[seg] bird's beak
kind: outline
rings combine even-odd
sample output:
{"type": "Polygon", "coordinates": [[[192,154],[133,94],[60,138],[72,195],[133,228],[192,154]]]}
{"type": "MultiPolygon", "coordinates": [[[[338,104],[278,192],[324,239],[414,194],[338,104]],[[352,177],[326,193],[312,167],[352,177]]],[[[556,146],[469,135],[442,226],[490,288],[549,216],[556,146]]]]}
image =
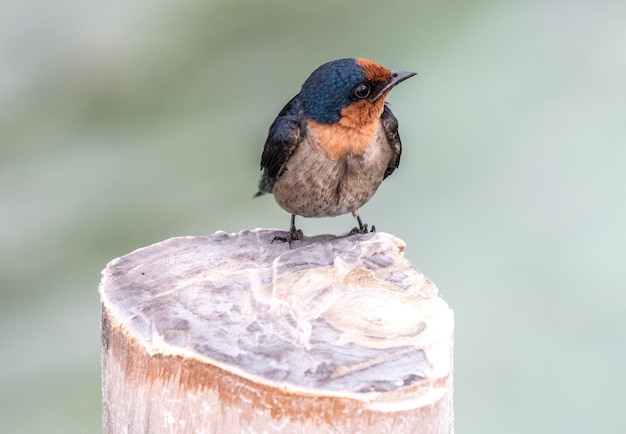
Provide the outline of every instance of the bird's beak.
{"type": "Polygon", "coordinates": [[[417,75],[416,72],[400,70],[401,71],[391,71],[391,79],[380,91],[373,99],[374,101],[376,100],[385,94],[392,88],[401,82],[413,76],[417,75]]]}

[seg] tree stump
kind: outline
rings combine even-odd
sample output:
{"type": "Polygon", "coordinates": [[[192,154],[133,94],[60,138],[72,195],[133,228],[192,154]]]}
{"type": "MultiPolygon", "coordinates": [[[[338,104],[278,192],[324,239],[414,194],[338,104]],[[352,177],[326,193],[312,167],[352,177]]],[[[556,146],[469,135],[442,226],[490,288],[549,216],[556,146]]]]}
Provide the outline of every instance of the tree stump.
{"type": "Polygon", "coordinates": [[[285,232],[259,229],[232,234],[220,232],[207,236],[173,238],[132,252],[107,264],[101,283],[103,422],[105,433],[312,433],[335,432],[436,434],[453,432],[452,388],[453,314],[433,284],[401,255],[406,245],[390,234],[374,233],[341,237],[322,235],[291,243],[270,243],[274,237],[285,232]]]}

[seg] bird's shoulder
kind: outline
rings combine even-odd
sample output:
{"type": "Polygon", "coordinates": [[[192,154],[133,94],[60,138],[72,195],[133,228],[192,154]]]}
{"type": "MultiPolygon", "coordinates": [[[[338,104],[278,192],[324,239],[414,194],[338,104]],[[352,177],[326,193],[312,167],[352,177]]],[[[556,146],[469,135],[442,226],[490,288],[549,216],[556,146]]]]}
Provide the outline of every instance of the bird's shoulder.
{"type": "Polygon", "coordinates": [[[385,171],[383,179],[392,174],[399,166],[402,149],[401,141],[398,130],[398,121],[387,104],[385,104],[380,119],[380,121],[388,143],[392,151],[392,156],[385,171]]]}
{"type": "Polygon", "coordinates": [[[300,97],[297,95],[291,99],[279,113],[277,117],[271,125],[269,131],[264,147],[261,160],[261,168],[264,172],[264,176],[274,179],[281,174],[286,162],[296,149],[299,144],[304,138],[306,125],[303,118],[300,97]]]}

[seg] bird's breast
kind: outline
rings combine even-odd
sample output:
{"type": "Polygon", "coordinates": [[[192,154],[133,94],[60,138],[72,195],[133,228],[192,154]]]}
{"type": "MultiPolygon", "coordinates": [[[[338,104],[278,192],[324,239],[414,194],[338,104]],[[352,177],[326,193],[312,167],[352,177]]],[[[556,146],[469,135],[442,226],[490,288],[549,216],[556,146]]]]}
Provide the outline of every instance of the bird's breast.
{"type": "Polygon", "coordinates": [[[320,217],[341,215],[357,210],[371,198],[383,180],[386,168],[392,156],[392,152],[381,126],[375,127],[369,138],[361,132],[334,136],[331,129],[322,124],[321,128],[314,123],[307,127],[306,137],[288,161],[284,172],[275,182],[272,191],[278,204],[290,213],[306,217],[320,217]]]}

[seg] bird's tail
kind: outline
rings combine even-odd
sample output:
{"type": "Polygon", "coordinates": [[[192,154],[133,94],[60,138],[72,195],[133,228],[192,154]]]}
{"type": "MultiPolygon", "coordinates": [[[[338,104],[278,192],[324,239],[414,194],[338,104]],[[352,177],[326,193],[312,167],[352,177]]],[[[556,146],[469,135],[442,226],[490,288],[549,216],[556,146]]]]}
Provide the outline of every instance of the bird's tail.
{"type": "Polygon", "coordinates": [[[272,191],[273,184],[269,178],[267,177],[265,173],[263,173],[259,181],[258,187],[259,191],[252,197],[257,197],[262,195],[266,193],[271,193],[272,191]]]}

